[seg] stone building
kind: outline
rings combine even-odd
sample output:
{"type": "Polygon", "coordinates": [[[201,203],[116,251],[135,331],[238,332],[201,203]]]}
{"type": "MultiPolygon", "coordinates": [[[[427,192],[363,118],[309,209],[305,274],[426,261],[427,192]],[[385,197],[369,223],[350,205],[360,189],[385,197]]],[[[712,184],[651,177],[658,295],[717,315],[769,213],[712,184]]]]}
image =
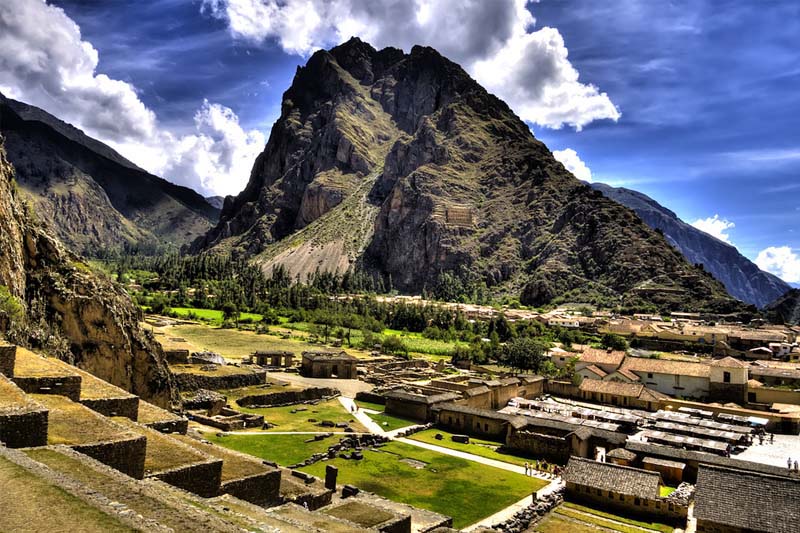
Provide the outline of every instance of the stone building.
{"type": "Polygon", "coordinates": [[[283,367],[285,368],[293,366],[294,353],[286,351],[257,351],[250,355],[250,363],[262,366],[283,367]]]}
{"type": "Polygon", "coordinates": [[[697,520],[697,531],[701,533],[785,533],[796,532],[800,527],[800,478],[765,474],[761,473],[701,464],[698,471],[695,498],[694,516],[697,520]]]}
{"type": "Polygon", "coordinates": [[[315,378],[357,379],[357,358],[348,354],[343,351],[337,353],[333,352],[323,352],[302,352],[302,360],[301,373],[305,376],[315,378]]]}
{"type": "Polygon", "coordinates": [[[642,383],[648,387],[664,394],[688,398],[707,398],[709,393],[709,367],[705,364],[662,359],[656,359],[628,357],[622,365],[622,369],[638,375],[642,383]]]}
{"type": "Polygon", "coordinates": [[[433,421],[435,417],[434,411],[437,405],[455,401],[460,399],[461,395],[455,392],[439,391],[427,391],[420,389],[416,392],[400,388],[385,393],[385,410],[387,414],[421,422],[433,421]]]}
{"type": "Polygon", "coordinates": [[[730,402],[741,404],[747,402],[748,377],[749,376],[748,369],[749,365],[731,357],[727,357],[710,362],[709,364],[709,400],[725,403],[730,402]]]}

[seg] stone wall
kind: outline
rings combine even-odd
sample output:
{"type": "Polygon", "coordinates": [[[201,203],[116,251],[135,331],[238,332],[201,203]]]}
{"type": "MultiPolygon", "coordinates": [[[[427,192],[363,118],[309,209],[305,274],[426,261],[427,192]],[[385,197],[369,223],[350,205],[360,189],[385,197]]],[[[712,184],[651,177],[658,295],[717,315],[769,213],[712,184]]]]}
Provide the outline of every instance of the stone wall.
{"type": "Polygon", "coordinates": [[[525,431],[516,431],[511,433],[506,443],[507,448],[519,451],[537,458],[543,458],[559,464],[564,464],[568,461],[572,451],[570,440],[564,437],[549,435],[541,433],[525,431]]]}
{"type": "Polygon", "coordinates": [[[142,479],[144,475],[144,468],[146,448],[146,439],[143,435],[133,438],[110,442],[97,443],[84,445],[73,445],[71,448],[136,479],[142,479]]]}
{"type": "Polygon", "coordinates": [[[613,492],[604,491],[591,487],[567,483],[566,492],[566,500],[580,503],[586,503],[596,508],[617,510],[626,515],[639,516],[645,518],[649,521],[657,517],[671,524],[684,526],[688,515],[688,507],[669,501],[663,498],[644,498],[613,492]]]}
{"type": "Polygon", "coordinates": [[[191,419],[205,425],[225,431],[236,431],[244,429],[245,425],[244,419],[240,418],[216,418],[195,412],[187,414],[191,419]]]}
{"type": "Polygon", "coordinates": [[[34,447],[47,445],[48,425],[48,411],[43,408],[38,410],[19,411],[0,413],[0,441],[10,448],[34,447]]]}
{"type": "Polygon", "coordinates": [[[235,497],[257,505],[273,505],[278,503],[280,499],[279,489],[280,490],[281,473],[277,470],[273,470],[244,478],[226,482],[221,485],[222,491],[235,497]]]}
{"type": "Polygon", "coordinates": [[[14,377],[13,380],[16,385],[26,393],[31,394],[51,394],[64,396],[75,402],[80,401],[81,383],[81,377],[76,375],[71,376],[51,377],[14,377]]]}
{"type": "Polygon", "coordinates": [[[0,344],[0,373],[12,379],[14,372],[17,346],[11,345],[0,344]]]}
{"type": "Polygon", "coordinates": [[[266,371],[260,371],[246,372],[244,371],[240,374],[217,376],[207,376],[188,372],[180,373],[175,373],[175,379],[181,391],[193,391],[201,389],[217,390],[238,388],[250,386],[261,385],[266,383],[266,371]]]}
{"type": "Polygon", "coordinates": [[[326,399],[336,397],[340,394],[338,390],[331,388],[323,387],[307,388],[300,391],[285,391],[248,396],[239,399],[235,402],[240,406],[245,407],[260,405],[273,407],[276,406],[291,405],[308,401],[326,399]]]}
{"type": "Polygon", "coordinates": [[[373,403],[381,405],[385,405],[386,401],[385,397],[381,395],[371,392],[365,391],[361,391],[356,394],[355,400],[358,401],[373,403]]]}
{"type": "Polygon", "coordinates": [[[136,396],[125,396],[127,397],[109,398],[85,399],[80,401],[80,403],[93,410],[105,416],[110,417],[118,416],[128,418],[133,421],[138,420],[139,398],[136,396]]]}
{"type": "Polygon", "coordinates": [[[506,416],[488,411],[484,415],[450,410],[443,408],[438,412],[436,425],[457,432],[483,437],[487,437],[499,440],[504,440],[507,432],[507,423],[506,416]]]}
{"type": "Polygon", "coordinates": [[[148,477],[154,477],[169,484],[206,498],[220,495],[222,460],[210,460],[210,461],[198,463],[152,474],[148,477]]]}
{"type": "Polygon", "coordinates": [[[374,526],[379,531],[383,533],[411,533],[411,515],[402,516],[374,526]]]}
{"type": "Polygon", "coordinates": [[[178,419],[159,421],[152,422],[145,424],[145,426],[163,433],[171,434],[176,433],[185,435],[188,430],[188,419],[184,418],[178,418],[178,419]]]}
{"type": "Polygon", "coordinates": [[[385,413],[390,415],[408,419],[423,422],[427,421],[429,417],[429,405],[419,402],[412,402],[404,400],[398,400],[391,398],[387,398],[385,405],[385,413]]]}

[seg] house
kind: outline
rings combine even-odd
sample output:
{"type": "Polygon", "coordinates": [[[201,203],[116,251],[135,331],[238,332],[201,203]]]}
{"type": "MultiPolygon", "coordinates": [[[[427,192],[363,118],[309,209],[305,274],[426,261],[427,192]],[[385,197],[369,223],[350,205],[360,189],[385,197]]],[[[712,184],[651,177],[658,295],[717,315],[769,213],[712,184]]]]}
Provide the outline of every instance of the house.
{"type": "Polygon", "coordinates": [[[552,362],[558,369],[564,368],[571,359],[577,359],[580,354],[568,351],[558,347],[554,347],[549,351],[549,355],[552,362]]]}
{"type": "Polygon", "coordinates": [[[454,392],[413,391],[403,388],[398,388],[385,393],[385,413],[391,415],[423,422],[432,421],[435,417],[433,410],[438,404],[449,403],[461,399],[461,394],[454,392]]]}
{"type": "Polygon", "coordinates": [[[580,375],[582,379],[590,379],[601,380],[605,378],[608,374],[597,366],[593,364],[588,366],[584,366],[574,372],[578,375],[580,375]]]}
{"type": "Polygon", "coordinates": [[[309,351],[302,353],[302,358],[301,373],[305,376],[315,378],[324,378],[357,379],[357,358],[342,351],[337,353],[335,352],[309,351]]]}
{"type": "Polygon", "coordinates": [[[800,477],[781,476],[701,464],[698,469],[695,497],[694,516],[697,521],[697,531],[703,533],[731,532],[740,533],[761,532],[768,533],[785,533],[796,532],[800,523],[800,477]]]}
{"type": "Polygon", "coordinates": [[[651,389],[640,383],[631,383],[585,379],[578,388],[581,394],[582,399],[593,402],[640,409],[653,410],[658,408],[660,402],[669,398],[665,395],[651,389]]]}
{"type": "Polygon", "coordinates": [[[250,355],[249,359],[251,363],[262,366],[283,367],[291,367],[293,362],[294,356],[293,352],[283,351],[256,351],[250,355]]]}
{"type": "Polygon", "coordinates": [[[691,398],[707,398],[709,393],[709,368],[707,364],[671,360],[628,357],[622,365],[621,369],[625,370],[637,375],[643,384],[650,388],[667,395],[691,398]]]}
{"type": "MultiPolygon", "coordinates": [[[[624,351],[619,351],[608,349],[589,348],[584,349],[575,365],[576,371],[589,366],[593,365],[602,370],[606,374],[613,372],[619,368],[625,358],[626,354],[624,351]]],[[[603,379],[602,378],[593,378],[595,379],[603,379]]]]}
{"type": "Polygon", "coordinates": [[[603,379],[605,381],[614,381],[630,383],[635,383],[641,381],[640,377],[636,374],[626,369],[618,369],[613,372],[606,375],[603,379]]]}
{"type": "Polygon", "coordinates": [[[682,522],[688,514],[688,508],[675,502],[659,496],[663,484],[661,475],[657,472],[610,463],[599,462],[572,456],[568,463],[563,476],[566,486],[565,498],[569,501],[583,502],[601,509],[614,509],[624,514],[660,516],[674,522],[682,522]]]}
{"type": "Polygon", "coordinates": [[[747,396],[749,373],[749,365],[741,361],[731,357],[725,357],[713,361],[708,364],[709,372],[709,399],[715,401],[727,403],[731,402],[739,404],[744,404],[747,400],[747,396]]]}

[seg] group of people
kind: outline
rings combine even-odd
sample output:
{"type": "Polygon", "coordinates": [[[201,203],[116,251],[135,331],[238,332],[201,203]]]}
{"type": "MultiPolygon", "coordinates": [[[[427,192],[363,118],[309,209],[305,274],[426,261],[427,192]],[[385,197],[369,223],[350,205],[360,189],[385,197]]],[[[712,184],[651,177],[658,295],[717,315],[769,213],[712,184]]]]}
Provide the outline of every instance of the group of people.
{"type": "Polygon", "coordinates": [[[793,461],[791,457],[790,456],[787,460],[787,467],[790,473],[793,469],[795,473],[799,473],[800,471],[800,463],[799,465],[797,458],[793,461]]]}
{"type": "MultiPolygon", "coordinates": [[[[525,474],[527,476],[534,476],[534,472],[539,471],[551,472],[551,465],[544,461],[540,461],[538,460],[534,463],[524,462],[525,474]]],[[[561,468],[557,465],[552,465],[552,473],[558,476],[561,472],[561,468]]]]}

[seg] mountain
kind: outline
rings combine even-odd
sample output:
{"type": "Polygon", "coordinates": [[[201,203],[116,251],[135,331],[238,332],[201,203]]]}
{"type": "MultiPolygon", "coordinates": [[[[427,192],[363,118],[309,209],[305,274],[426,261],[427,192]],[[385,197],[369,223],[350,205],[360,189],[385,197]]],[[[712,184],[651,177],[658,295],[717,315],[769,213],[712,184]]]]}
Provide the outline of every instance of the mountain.
{"type": "Polygon", "coordinates": [[[0,95],[0,132],[5,138],[7,157],[16,169],[17,183],[30,199],[34,210],[48,229],[75,252],[91,255],[126,244],[141,244],[170,243],[181,247],[208,231],[218,219],[219,210],[208,204],[202,196],[185,187],[178,186],[144,171],[107,146],[40,109],[0,95]]]}
{"type": "Polygon", "coordinates": [[[730,294],[742,301],[762,308],[789,290],[790,286],[776,276],[761,270],[734,247],[684,222],[673,212],[642,193],[624,188],[617,188],[601,183],[591,183],[592,188],[600,191],[607,197],[633,210],[650,227],[661,231],[671,245],[681,252],[691,264],[701,264],[717,279],[723,283],[730,294]]]}
{"type": "Polygon", "coordinates": [[[212,196],[205,198],[206,202],[217,210],[221,210],[224,204],[225,197],[221,196],[212,196]]]}
{"type": "Polygon", "coordinates": [[[461,68],[431,48],[415,46],[408,55],[394,47],[377,50],[355,38],[329,51],[318,51],[296,73],[291,87],[284,93],[281,114],[243,192],[225,202],[219,224],[191,247],[193,251],[229,252],[250,257],[268,271],[279,262],[294,276],[323,271],[359,270],[380,277],[396,289],[410,293],[429,292],[443,297],[483,291],[520,298],[524,304],[541,305],[562,299],[674,309],[689,307],[729,311],[741,308],[709,274],[687,263],[665,240],[628,209],[604,197],[572,176],[503,101],[488,93],[461,68]]]}
{"type": "Polygon", "coordinates": [[[796,325],[800,324],[800,288],[793,288],[765,307],[764,311],[767,317],[775,323],[796,325]]]}
{"type": "Polygon", "coordinates": [[[42,227],[14,183],[14,170],[6,158],[2,138],[0,138],[0,335],[4,334],[16,342],[44,349],[110,382],[161,406],[166,406],[178,400],[175,385],[160,345],[138,325],[142,313],[131,301],[122,287],[95,273],[42,227]]]}

